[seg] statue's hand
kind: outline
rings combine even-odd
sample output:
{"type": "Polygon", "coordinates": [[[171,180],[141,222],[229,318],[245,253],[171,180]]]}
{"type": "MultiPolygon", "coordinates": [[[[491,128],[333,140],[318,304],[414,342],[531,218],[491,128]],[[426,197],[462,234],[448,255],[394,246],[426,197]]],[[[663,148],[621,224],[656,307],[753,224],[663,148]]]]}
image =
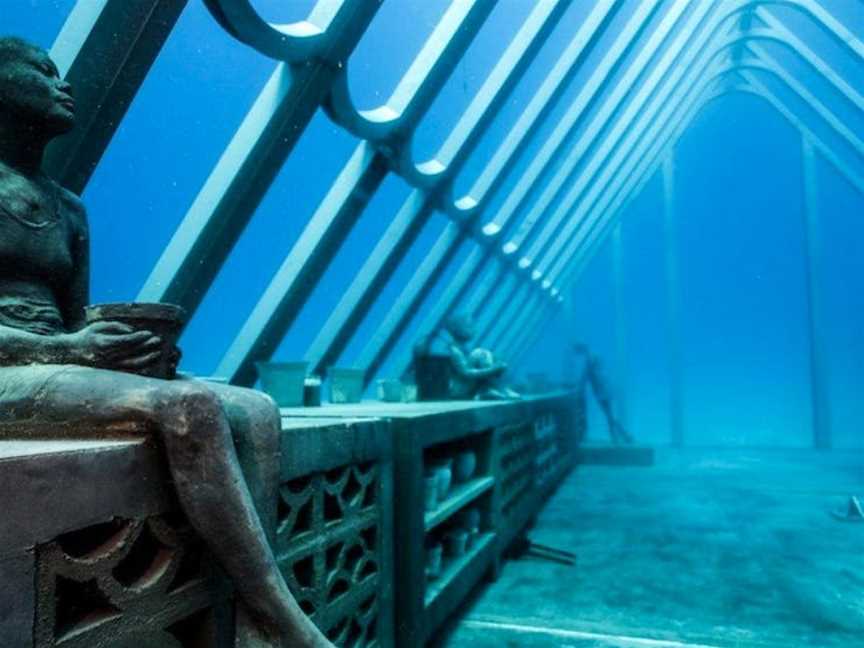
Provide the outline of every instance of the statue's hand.
{"type": "Polygon", "coordinates": [[[169,352],[169,369],[172,374],[176,371],[179,365],[180,361],[182,357],[182,352],[180,348],[175,345],[169,352]]]}
{"type": "Polygon", "coordinates": [[[126,325],[114,322],[97,322],[67,336],[68,354],[71,363],[100,368],[116,370],[136,371],[144,369],[158,362],[161,357],[161,339],[148,331],[138,331],[126,325]]]}

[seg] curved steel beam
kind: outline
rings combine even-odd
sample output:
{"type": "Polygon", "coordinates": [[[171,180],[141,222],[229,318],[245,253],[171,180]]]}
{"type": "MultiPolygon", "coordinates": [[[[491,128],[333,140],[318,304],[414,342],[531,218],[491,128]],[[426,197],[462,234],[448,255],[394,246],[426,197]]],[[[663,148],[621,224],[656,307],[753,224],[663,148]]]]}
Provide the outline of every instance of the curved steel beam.
{"type": "MultiPolygon", "coordinates": [[[[566,275],[560,280],[562,284],[569,285],[576,281],[590,259],[609,232],[614,222],[630,200],[639,194],[656,169],[656,165],[646,171],[641,181],[626,191],[627,199],[618,201],[608,212],[600,226],[594,228],[593,235],[585,240],[576,251],[566,275]]],[[[736,88],[736,91],[749,93],[766,101],[809,141],[831,163],[837,166],[838,159],[834,157],[829,148],[796,117],[792,111],[755,78],[752,73],[744,71],[740,75],[746,80],[747,85],[736,88]]],[[[864,181],[848,178],[860,193],[864,194],[864,181]]]]}
{"type": "MultiPolygon", "coordinates": [[[[571,192],[572,199],[563,205],[567,219],[557,232],[557,237],[552,241],[544,241],[548,246],[542,259],[537,265],[534,276],[552,282],[556,282],[562,263],[566,263],[567,254],[565,250],[570,242],[585,225],[585,217],[601,199],[607,185],[614,176],[615,169],[625,162],[626,151],[620,149],[611,159],[601,174],[595,167],[589,174],[588,169],[580,178],[582,186],[578,187],[579,193],[571,192]],[[582,198],[581,191],[590,184],[591,189],[582,198]]],[[[755,69],[770,73],[782,81],[784,79],[774,69],[763,63],[746,63],[738,66],[739,69],[755,69]]],[[[727,52],[739,41],[746,40],[747,36],[728,39],[712,54],[712,59],[727,52]]]]}
{"type": "MultiPolygon", "coordinates": [[[[441,203],[443,186],[437,182],[425,189],[415,189],[405,201],[312,343],[305,356],[316,372],[321,373],[338,358],[434,211],[441,203]]],[[[498,109],[507,99],[526,71],[571,0],[543,0],[535,9],[517,33],[441,148],[438,156],[447,162],[441,165],[447,178],[459,170],[490,124],[498,109]]]]}
{"type": "Polygon", "coordinates": [[[79,195],[83,192],[147,75],[185,7],[188,0],[78,0],[51,48],[51,55],[61,73],[74,87],[76,98],[76,126],[72,132],[52,143],[46,152],[45,169],[60,184],[79,195]]]}
{"type": "MultiPolygon", "coordinates": [[[[547,140],[547,145],[557,149],[561,142],[556,140],[562,137],[561,131],[567,132],[572,129],[597,95],[610,79],[610,74],[633,46],[649,20],[659,8],[659,3],[654,0],[643,0],[608,49],[579,94],[547,140]]],[[[474,221],[478,220],[493,187],[500,186],[506,167],[505,160],[511,160],[524,150],[526,137],[544,111],[541,105],[531,103],[525,113],[529,117],[526,124],[520,119],[518,127],[506,138],[472,189],[485,191],[480,197],[460,200],[454,207],[474,221]]],[[[416,284],[427,286],[434,284],[446,266],[441,255],[440,263],[424,265],[422,274],[419,269],[410,280],[404,292],[409,293],[416,290],[416,284]]],[[[445,291],[458,299],[462,297],[476,267],[473,254],[457,272],[453,280],[461,289],[454,291],[445,291]]],[[[398,338],[392,334],[387,334],[385,347],[378,349],[369,345],[380,344],[381,340],[371,341],[362,357],[387,356],[398,338]]],[[[493,254],[494,241],[499,231],[479,236],[479,241],[487,250],[486,257],[476,262],[481,267],[493,254]]],[[[390,323],[394,328],[393,332],[404,329],[413,309],[397,307],[397,317],[390,323]]],[[[557,94],[565,75],[553,70],[553,74],[548,77],[555,85],[557,94]]],[[[403,351],[396,365],[400,367],[410,360],[410,355],[403,351]]],[[[549,101],[544,93],[540,95],[544,105],[549,101]]],[[[431,310],[437,316],[442,310],[436,307],[431,310]]],[[[421,335],[432,331],[421,327],[421,335]]],[[[578,60],[579,55],[573,54],[572,61],[578,60]]],[[[440,325],[440,320],[432,324],[433,328],[440,325]]],[[[535,161],[531,168],[538,167],[535,161]]]]}
{"type": "MultiPolygon", "coordinates": [[[[864,180],[848,165],[832,151],[830,147],[808,129],[801,120],[795,119],[792,123],[797,129],[806,131],[812,136],[814,143],[825,156],[838,170],[845,177],[856,187],[861,191],[864,186],[864,180]]],[[[775,76],[785,84],[793,78],[772,60],[770,64],[757,62],[731,66],[718,74],[722,75],[739,69],[766,72],[775,76]]],[[[828,123],[833,126],[831,122],[833,118],[821,104],[811,104],[810,100],[814,98],[806,94],[800,98],[816,112],[821,112],[823,117],[827,117],[828,123]]],[[[794,91],[804,89],[800,84],[788,85],[794,91]]],[[[855,149],[855,141],[853,140],[848,143],[855,149]]],[[[754,85],[755,79],[748,78],[750,84],[754,85]]],[[[729,48],[729,41],[720,48],[729,48]]],[[[778,109],[781,113],[789,111],[785,109],[778,109]]],[[[557,275],[551,279],[558,282],[557,275]]],[[[862,152],[856,149],[859,154],[862,152]]],[[[565,264],[570,262],[565,260],[565,264]]]]}
{"type": "Polygon", "coordinates": [[[376,11],[382,0],[319,0],[306,20],[288,24],[274,24],[263,19],[251,0],[204,0],[205,4],[219,24],[233,37],[270,58],[290,63],[302,63],[314,58],[335,65],[343,61],[353,49],[352,38],[345,32],[353,30],[363,21],[357,19],[357,14],[376,11]]]}
{"type": "MultiPolygon", "coordinates": [[[[754,6],[759,3],[748,2],[744,2],[740,3],[739,10],[740,10],[749,6],[754,6]]],[[[542,285],[547,288],[552,285],[552,281],[548,279],[545,279],[542,285]]],[[[449,309],[443,308],[438,308],[438,312],[443,314],[449,309]]],[[[800,5],[800,3],[773,3],[776,4],[787,4],[796,6],[796,7],[800,5]]],[[[730,16],[722,16],[720,19],[720,23],[727,19],[730,16]]],[[[760,34],[760,36],[768,37],[768,34],[760,34]]],[[[471,267],[469,271],[473,271],[477,268],[471,267]]]]}
{"type": "MultiPolygon", "coordinates": [[[[552,237],[560,233],[565,220],[583,191],[588,187],[591,179],[603,167],[602,160],[595,156],[578,177],[573,177],[578,161],[572,155],[568,165],[562,165],[557,175],[558,182],[553,191],[545,193],[546,201],[538,204],[542,211],[548,208],[554,196],[566,182],[575,183],[550,218],[541,234],[526,255],[520,261],[520,266],[526,268],[532,265],[534,261],[550,244],[552,237]]],[[[840,134],[847,139],[859,154],[862,146],[852,132],[824,106],[808,93],[804,98],[812,108],[827,120],[832,127],[840,130],[840,134]]],[[[779,38],[769,31],[755,30],[756,32],[730,38],[713,53],[706,65],[710,64],[711,59],[726,48],[733,48],[750,40],[769,40],[788,46],[786,42],[779,38]]],[[[730,18],[725,15],[720,22],[716,22],[710,39],[717,37],[724,22],[730,18]]],[[[510,249],[514,251],[521,245],[522,241],[512,243],[510,249]]],[[[534,222],[543,215],[534,213],[534,222]]],[[[791,87],[800,90],[804,88],[799,84],[791,87]]],[[[790,76],[781,71],[781,75],[788,79],[790,76]]],[[[591,188],[596,191],[598,186],[592,183],[591,188]]],[[[547,268],[540,268],[539,272],[544,273],[547,268]]],[[[602,127],[598,127],[597,133],[602,132],[602,127]]],[[[623,131],[619,127],[618,135],[623,131]]],[[[629,111],[632,118],[633,110],[629,111]]],[[[645,86],[651,86],[647,81],[645,86]]]]}
{"type": "Polygon", "coordinates": [[[372,110],[358,110],[351,97],[348,79],[350,61],[336,78],[325,106],[332,119],[357,137],[387,146],[392,157],[398,160],[402,148],[410,148],[410,137],[422,117],[448,79],[458,61],[484,23],[495,6],[494,0],[468,0],[451,3],[385,104],[372,110]]]}

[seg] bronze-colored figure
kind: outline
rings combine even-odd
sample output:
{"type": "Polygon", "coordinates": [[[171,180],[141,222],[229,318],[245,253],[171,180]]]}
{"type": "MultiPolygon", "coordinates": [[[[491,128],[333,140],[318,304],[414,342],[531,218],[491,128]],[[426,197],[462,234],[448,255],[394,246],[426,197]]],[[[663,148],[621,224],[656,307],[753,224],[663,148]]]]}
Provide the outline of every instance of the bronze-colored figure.
{"type": "Polygon", "coordinates": [[[470,343],[475,335],[474,324],[470,316],[459,314],[448,319],[443,329],[431,335],[415,347],[415,371],[420,365],[416,359],[425,355],[439,356],[449,358],[449,380],[448,395],[450,399],[504,400],[521,398],[519,394],[503,384],[502,379],[508,368],[507,364],[496,359],[492,351],[482,348],[471,348],[470,343]]]}
{"type": "Polygon", "coordinates": [[[573,344],[573,350],[578,354],[584,356],[585,362],[585,367],[582,381],[589,384],[594,395],[596,401],[606,419],[611,441],[615,444],[630,444],[634,440],[614,415],[610,390],[602,370],[602,366],[598,357],[591,352],[585,344],[573,344]]]}
{"type": "Polygon", "coordinates": [[[89,299],[87,215],[78,198],[56,184],[41,171],[44,148],[51,140],[73,128],[74,104],[70,89],[45,51],[13,37],[0,39],[0,438],[120,433],[134,424],[155,434],[165,452],[180,504],[191,522],[232,579],[250,623],[240,624],[248,646],[331,646],[298,607],[279,572],[261,520],[273,521],[276,496],[272,486],[278,482],[280,455],[280,422],[278,410],[269,398],[257,392],[191,380],[167,381],[120,372],[142,370],[161,358],[160,340],[149,332],[114,323],[84,324],[84,308],[89,299]]]}

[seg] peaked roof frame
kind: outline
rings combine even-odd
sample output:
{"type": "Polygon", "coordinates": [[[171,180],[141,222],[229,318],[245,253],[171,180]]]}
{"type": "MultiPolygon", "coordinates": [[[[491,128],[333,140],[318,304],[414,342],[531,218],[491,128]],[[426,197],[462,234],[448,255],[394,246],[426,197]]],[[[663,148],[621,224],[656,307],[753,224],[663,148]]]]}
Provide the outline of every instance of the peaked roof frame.
{"type": "MultiPolygon", "coordinates": [[[[597,2],[464,197],[453,195],[453,181],[573,0],[539,0],[433,159],[417,163],[411,157],[412,134],[495,6],[494,0],[459,0],[448,8],[386,103],[373,111],[357,110],[346,77],[350,56],[376,14],[382,0],[320,0],[306,21],[292,25],[270,25],[260,18],[249,0],[204,0],[217,20],[232,36],[278,61],[270,78],[196,197],[139,295],[141,300],[178,302],[194,313],[297,141],[319,107],[360,142],[223,357],[218,373],[244,385],[255,381],[254,362],[272,355],[387,174],[397,173],[413,188],[305,354],[319,373],[337,361],[434,211],[446,213],[450,220],[358,356],[369,382],[388,358],[405,370],[411,353],[400,338],[462,248],[470,241],[467,256],[419,323],[419,334],[433,332],[457,308],[465,308],[477,318],[482,342],[516,358],[527,349],[631,200],[638,195],[676,145],[677,140],[708,102],[729,92],[751,92],[766,100],[861,192],[862,174],[760,80],[767,73],[806,106],[861,159],[864,145],[836,114],[763,47],[764,41],[781,44],[818,73],[855,111],[864,112],[864,98],[768,9],[773,4],[802,11],[857,60],[864,60],[864,45],[815,0],[634,0],[635,9],[511,188],[495,214],[485,212],[540,129],[548,120],[583,63],[605,35],[621,2],[597,2]]],[[[187,0],[80,0],[51,50],[61,69],[80,89],[82,127],[49,151],[48,168],[69,187],[81,192],[185,5],[187,0]]]]}

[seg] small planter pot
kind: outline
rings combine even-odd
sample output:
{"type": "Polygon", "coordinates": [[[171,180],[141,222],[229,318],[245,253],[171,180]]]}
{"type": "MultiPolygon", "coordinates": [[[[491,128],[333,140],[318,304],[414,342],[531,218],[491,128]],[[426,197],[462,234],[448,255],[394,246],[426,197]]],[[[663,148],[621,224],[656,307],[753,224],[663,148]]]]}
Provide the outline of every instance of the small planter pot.
{"type": "Polygon", "coordinates": [[[304,386],[303,404],[307,407],[316,407],[320,406],[322,401],[321,390],[321,379],[317,377],[309,377],[305,379],[304,386]]]}
{"type": "Polygon", "coordinates": [[[306,374],[308,366],[308,362],[260,362],[256,364],[263,391],[272,396],[280,407],[299,407],[304,405],[304,395],[306,374]]]}
{"type": "Polygon", "coordinates": [[[465,554],[469,536],[468,532],[463,529],[455,529],[447,533],[444,539],[446,553],[448,557],[457,558],[465,554]]]}
{"type": "Polygon", "coordinates": [[[481,518],[481,514],[478,508],[473,507],[471,508],[465,509],[461,512],[460,521],[462,527],[468,530],[479,529],[481,518]]]}
{"type": "Polygon", "coordinates": [[[480,534],[479,528],[474,528],[470,529],[467,529],[467,535],[468,537],[466,546],[466,550],[469,550],[476,546],[477,542],[479,538],[480,534]]]}
{"type": "Polygon", "coordinates": [[[441,575],[442,568],[443,546],[439,543],[435,543],[427,546],[426,553],[426,575],[429,580],[433,580],[437,578],[441,575]]]}
{"type": "Polygon", "coordinates": [[[453,478],[456,483],[463,483],[469,480],[475,473],[477,465],[477,456],[475,452],[471,451],[464,451],[456,455],[453,466],[453,478]]]}
{"type": "Polygon", "coordinates": [[[403,386],[401,381],[397,379],[382,379],[378,381],[378,399],[384,402],[402,402],[403,398],[403,386]]]}
{"type": "Polygon", "coordinates": [[[416,384],[411,383],[403,385],[402,398],[403,402],[410,403],[417,402],[418,398],[418,389],[416,384]]]}
{"type": "Polygon", "coordinates": [[[449,492],[452,482],[452,460],[447,460],[446,462],[436,465],[436,473],[438,480],[438,500],[443,501],[449,492]]]}
{"type": "Polygon", "coordinates": [[[436,508],[438,503],[438,492],[439,488],[438,484],[439,480],[436,472],[424,477],[424,503],[426,511],[430,511],[436,508]]]}
{"type": "Polygon", "coordinates": [[[351,368],[332,368],[329,370],[330,386],[330,401],[333,403],[357,403],[361,401],[363,392],[364,370],[351,368]]]}
{"type": "Polygon", "coordinates": [[[172,358],[186,317],[186,311],[179,306],[160,303],[109,303],[89,306],[85,308],[86,324],[101,322],[115,322],[127,325],[138,331],[149,331],[161,339],[161,360],[144,370],[128,371],[144,376],[169,380],[176,377],[176,360],[172,358]]]}

